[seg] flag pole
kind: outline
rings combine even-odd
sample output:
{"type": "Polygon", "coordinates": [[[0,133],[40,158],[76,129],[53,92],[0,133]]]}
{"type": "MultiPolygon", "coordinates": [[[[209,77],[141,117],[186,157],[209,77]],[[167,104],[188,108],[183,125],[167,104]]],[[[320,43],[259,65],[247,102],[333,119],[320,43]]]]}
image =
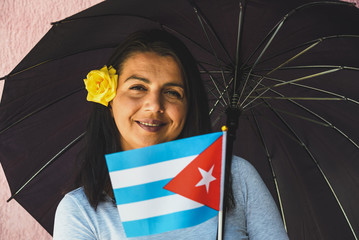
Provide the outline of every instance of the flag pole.
{"type": "Polygon", "coordinates": [[[222,172],[221,177],[220,196],[220,203],[218,217],[218,227],[217,240],[222,240],[223,238],[223,207],[224,195],[225,175],[226,154],[227,137],[227,133],[228,129],[227,126],[222,126],[223,137],[222,144],[222,161],[221,170],[222,172]]]}

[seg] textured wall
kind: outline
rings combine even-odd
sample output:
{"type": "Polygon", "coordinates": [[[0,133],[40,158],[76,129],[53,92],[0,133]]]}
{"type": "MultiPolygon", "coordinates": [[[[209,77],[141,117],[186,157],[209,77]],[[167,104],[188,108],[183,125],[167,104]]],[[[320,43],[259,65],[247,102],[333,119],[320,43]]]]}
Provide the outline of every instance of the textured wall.
{"type": "MultiPolygon", "coordinates": [[[[0,77],[4,76],[10,72],[16,65],[31,49],[50,28],[50,23],[64,18],[101,1],[102,0],[0,0],[0,8],[1,12],[0,17],[0,77]]],[[[11,195],[2,169],[0,164],[0,240],[26,239],[27,240],[51,239],[50,235],[46,233],[38,223],[14,201],[6,204],[6,199],[11,195]]],[[[3,87],[4,81],[0,81],[0,100],[3,87]]],[[[359,0],[348,0],[351,2],[356,2],[359,6],[359,0]]],[[[359,24],[357,23],[348,23],[351,24],[359,24]]]]}
{"type": "MultiPolygon", "coordinates": [[[[103,0],[0,0],[0,8],[1,12],[0,17],[0,77],[3,77],[11,71],[51,27],[50,23],[65,18],[102,1],[103,0]]],[[[51,236],[15,201],[6,202],[10,195],[10,192],[2,169],[0,165],[0,240],[42,240],[51,239],[51,236]]],[[[0,81],[0,97],[1,99],[2,86],[4,81],[0,81]]]]}

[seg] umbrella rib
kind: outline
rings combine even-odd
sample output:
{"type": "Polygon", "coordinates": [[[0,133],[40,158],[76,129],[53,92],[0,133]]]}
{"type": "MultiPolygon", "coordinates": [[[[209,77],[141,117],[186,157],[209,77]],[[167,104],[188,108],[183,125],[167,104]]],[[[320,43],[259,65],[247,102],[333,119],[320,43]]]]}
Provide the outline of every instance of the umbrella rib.
{"type": "MultiPolygon", "coordinates": [[[[230,61],[232,61],[230,56],[217,34],[214,30],[214,28],[210,25],[208,20],[197,5],[193,2],[195,1],[191,1],[192,7],[201,25],[201,26],[205,33],[206,33],[203,23],[204,22],[215,38],[221,47],[223,51],[226,55],[230,61]]],[[[210,40],[209,43],[211,44],[210,40]]],[[[206,37],[208,37],[207,35],[206,37]]]]}
{"type": "Polygon", "coordinates": [[[216,101],[213,108],[210,110],[209,115],[211,115],[214,110],[214,107],[219,103],[223,106],[221,107],[225,107],[225,106],[221,101],[220,103],[220,99],[218,99],[214,92],[213,93],[212,89],[209,89],[209,91],[213,96],[214,98],[215,96],[216,101]]]}
{"type": "Polygon", "coordinates": [[[234,94],[236,94],[238,78],[238,68],[240,63],[239,60],[239,55],[241,38],[241,34],[243,22],[243,6],[241,1],[239,1],[239,7],[238,26],[237,34],[236,49],[235,63],[234,80],[234,85],[233,90],[234,88],[234,94]]]}
{"type": "MultiPolygon", "coordinates": [[[[209,115],[211,115],[218,104],[221,98],[222,99],[224,100],[223,96],[226,92],[227,93],[229,92],[227,91],[230,84],[232,83],[233,79],[234,78],[232,78],[229,83],[221,93],[220,91],[220,96],[215,103],[211,109],[209,115]]],[[[227,102],[226,105],[228,105],[227,102]]]]}
{"type": "MultiPolygon", "coordinates": [[[[14,73],[9,74],[8,76],[13,76],[39,66],[43,64],[67,57],[77,54],[89,51],[97,50],[105,48],[112,48],[116,46],[98,46],[98,47],[91,49],[87,49],[63,56],[58,57],[46,60],[43,61],[34,65],[27,67],[27,68],[14,73]]],[[[161,27],[173,32],[185,38],[191,42],[204,51],[211,54],[208,50],[204,48],[196,42],[192,40],[192,39],[181,33],[163,24],[160,24],[161,27]]],[[[141,18],[157,23],[159,23],[156,21],[142,16],[132,15],[131,15],[109,14],[111,15],[103,15],[106,16],[129,16],[141,18]]],[[[85,19],[83,18],[76,18],[78,19],[65,20],[67,19],[56,22],[50,24],[57,26],[55,25],[65,24],[71,21],[85,19]]],[[[0,80],[5,79],[6,79],[7,76],[5,76],[0,78],[0,80]]],[[[224,61],[218,58],[217,59],[218,62],[222,62],[224,61]]],[[[91,17],[86,17],[88,18],[99,17],[97,16],[93,16],[91,17]]]]}
{"type": "MultiPolygon", "coordinates": [[[[59,25],[64,24],[71,22],[80,20],[85,19],[95,18],[102,17],[111,17],[115,16],[122,17],[133,17],[142,19],[155,23],[159,24],[161,27],[171,31],[184,37],[201,48],[202,49],[207,51],[207,50],[203,48],[197,43],[190,38],[183,34],[160,22],[158,20],[143,16],[139,15],[131,14],[105,14],[101,15],[91,16],[77,18],[65,19],[55,22],[54,22],[50,24],[55,26],[59,25]]],[[[218,42],[229,59],[231,59],[230,56],[226,50],[223,46],[223,43],[219,40],[218,36],[214,33],[213,28],[210,28],[212,33],[216,38],[218,42]]],[[[200,11],[198,7],[194,5],[192,1],[192,6],[196,12],[197,18],[200,11]]],[[[201,18],[205,21],[206,25],[210,27],[207,20],[205,18],[203,14],[201,14],[201,18]]]]}
{"type": "Polygon", "coordinates": [[[56,154],[44,165],[31,177],[6,201],[8,202],[15,198],[33,179],[34,179],[48,166],[53,162],[62,154],[66,151],[76,143],[84,136],[86,132],[85,132],[81,134],[73,140],[56,154]]]}
{"type": "MultiPolygon", "coordinates": [[[[211,52],[195,41],[193,39],[182,33],[177,31],[166,25],[162,24],[161,26],[162,28],[168,30],[166,31],[171,31],[173,34],[178,35],[186,39],[199,48],[209,54],[212,54],[212,52],[211,52]]],[[[219,61],[223,63],[225,63],[222,59],[218,58],[217,61],[219,61]]]]}
{"type": "MultiPolygon", "coordinates": [[[[338,2],[330,2],[324,1],[326,2],[318,2],[308,3],[300,6],[290,12],[281,19],[269,32],[266,36],[257,47],[245,62],[243,66],[247,65],[249,61],[259,49],[265,42],[268,37],[271,36],[258,58],[256,59],[255,63],[251,66],[245,82],[243,87],[237,103],[241,109],[244,103],[245,103],[246,99],[240,103],[240,100],[244,92],[246,85],[251,74],[254,68],[257,64],[269,45],[270,42],[273,41],[274,36],[276,35],[278,31],[287,19],[289,17],[296,12],[303,9],[303,8],[321,4],[338,4],[343,5],[354,6],[354,4],[338,2]]],[[[338,35],[336,36],[330,36],[317,39],[309,42],[296,47],[294,49],[304,45],[311,44],[311,45],[295,56],[269,72],[268,75],[279,69],[285,65],[311,49],[321,42],[328,39],[340,37],[359,37],[355,35],[338,35]]],[[[252,94],[251,93],[247,95],[247,97],[252,94]]],[[[262,61],[264,62],[269,59],[262,61]]],[[[262,81],[263,79],[259,80],[262,81]]]]}
{"type": "MultiPolygon", "coordinates": [[[[281,68],[287,64],[294,60],[308,51],[313,48],[321,42],[322,41],[318,41],[316,42],[310,46],[303,50],[299,53],[287,60],[283,63],[278,66],[270,71],[271,72],[266,73],[266,76],[270,75],[271,74],[277,70],[281,68]]],[[[240,105],[240,107],[242,107],[244,103],[245,103],[251,94],[255,91],[258,86],[262,81],[265,77],[265,76],[262,76],[259,80],[255,87],[253,88],[247,96],[242,102],[240,105]]],[[[245,108],[244,106],[243,108],[245,108]]]]}
{"type": "Polygon", "coordinates": [[[32,69],[33,68],[35,68],[46,63],[56,60],[56,58],[52,59],[46,60],[34,65],[28,67],[24,69],[14,73],[10,73],[10,74],[4,77],[3,77],[6,81],[7,76],[8,77],[14,76],[21,73],[32,69]]]}
{"type": "MultiPolygon", "coordinates": [[[[348,99],[338,98],[334,98],[326,97],[328,98],[322,97],[270,97],[272,96],[266,97],[251,96],[248,98],[259,99],[263,99],[280,100],[299,100],[316,101],[344,101],[348,99]]],[[[247,106],[246,104],[245,108],[247,106]]]]}
{"type": "MultiPolygon", "coordinates": [[[[230,84],[230,82],[223,91],[222,93],[219,88],[218,87],[218,86],[211,73],[205,70],[205,68],[200,64],[199,64],[204,70],[203,70],[210,78],[212,83],[216,89],[219,95],[221,95],[217,98],[217,102],[218,102],[222,99],[222,100],[226,106],[227,105],[228,105],[226,101],[223,97],[223,95],[227,90],[227,89],[230,84]]],[[[217,105],[219,103],[215,104],[217,105]]]]}
{"type": "Polygon", "coordinates": [[[253,70],[256,66],[259,61],[262,57],[264,53],[265,53],[269,46],[272,42],[274,38],[277,34],[280,29],[283,25],[284,22],[286,18],[284,18],[280,24],[276,27],[275,31],[272,35],[270,39],[268,41],[260,54],[257,58],[255,62],[251,67],[246,77],[246,79],[242,88],[242,90],[239,96],[239,98],[237,104],[238,105],[242,97],[247,84],[251,74],[253,70]]]}
{"type": "Polygon", "coordinates": [[[69,54],[63,55],[65,56],[60,56],[46,60],[43,61],[39,63],[35,64],[17,72],[11,73],[4,77],[5,79],[9,77],[15,76],[19,74],[32,69],[40,66],[47,63],[54,61],[72,56],[78,54],[85,53],[89,51],[93,51],[100,50],[108,48],[112,48],[116,46],[98,46],[98,47],[91,49],[86,49],[69,54]]]}
{"type": "Polygon", "coordinates": [[[51,102],[37,109],[26,115],[20,119],[14,122],[8,126],[1,130],[0,129],[0,134],[1,134],[18,124],[30,117],[44,109],[66,98],[83,90],[84,89],[83,87],[80,89],[78,89],[70,93],[58,98],[51,102]]]}
{"type": "MultiPolygon", "coordinates": [[[[229,56],[227,52],[225,50],[222,43],[219,41],[218,37],[214,32],[211,27],[208,23],[204,18],[202,14],[200,16],[199,8],[198,10],[197,6],[193,5],[193,8],[199,22],[207,40],[212,50],[212,54],[213,54],[217,62],[218,66],[220,69],[223,82],[226,87],[227,85],[226,80],[224,74],[223,68],[215,51],[211,41],[204,25],[204,23],[205,23],[220,44],[220,45],[224,50],[225,53],[229,56]]],[[[228,101],[230,101],[230,98],[228,92],[225,93],[227,93],[228,101]]]]}
{"type": "Polygon", "coordinates": [[[315,73],[316,74],[306,75],[306,76],[279,83],[269,86],[264,87],[259,89],[256,89],[255,92],[261,91],[264,90],[261,94],[263,94],[268,91],[274,88],[275,88],[286,85],[291,84],[296,82],[305,80],[310,79],[328,74],[339,71],[344,69],[344,68],[340,66],[329,70],[324,71],[315,73]]]}
{"type": "MultiPolygon", "coordinates": [[[[288,83],[291,85],[309,89],[315,91],[323,93],[330,95],[335,96],[334,98],[310,98],[284,97],[285,96],[277,97],[270,97],[273,99],[288,99],[309,100],[343,100],[347,101],[352,102],[359,105],[359,102],[355,100],[339,94],[321,89],[305,85],[292,82],[293,83],[288,83]]],[[[336,66],[325,65],[321,66],[298,66],[293,68],[307,68],[312,67],[317,68],[321,67],[326,68],[332,68],[336,69],[337,68],[341,68],[346,70],[350,70],[359,71],[359,68],[349,67],[345,66],[341,67],[342,66],[336,66]]],[[[264,76],[252,74],[253,76],[258,77],[262,77],[268,80],[270,80],[282,83],[287,83],[286,81],[274,78],[272,78],[264,76]]],[[[267,98],[265,97],[258,96],[252,97],[249,98],[253,98],[258,99],[263,98],[267,98]]],[[[244,109],[249,105],[254,101],[252,101],[244,107],[242,108],[244,109]]],[[[260,85],[264,86],[263,84],[260,85]]]]}
{"type": "MultiPolygon", "coordinates": [[[[93,16],[85,17],[69,19],[69,20],[66,19],[59,21],[51,23],[52,25],[56,25],[65,24],[73,21],[80,20],[88,18],[105,17],[111,17],[115,16],[124,17],[134,17],[147,20],[148,21],[159,24],[159,26],[163,29],[167,29],[167,31],[170,31],[185,38],[190,41],[198,47],[203,50],[209,53],[211,53],[210,52],[195,41],[189,37],[173,29],[165,24],[158,22],[158,21],[151,18],[138,15],[124,14],[105,14],[107,15],[93,16]]],[[[212,31],[217,40],[225,53],[230,60],[230,57],[228,53],[221,42],[219,40],[218,36],[214,34],[214,31],[212,31]]],[[[208,27],[210,25],[205,21],[208,27]]],[[[197,7],[195,7],[197,11],[199,11],[197,7]]],[[[201,16],[202,20],[203,19],[205,17],[201,16]]],[[[217,59],[218,61],[221,59],[217,59]]]]}
{"type": "Polygon", "coordinates": [[[314,45],[320,42],[323,42],[327,40],[330,40],[338,38],[359,38],[359,35],[346,35],[342,34],[344,35],[336,35],[323,37],[316,39],[303,43],[291,48],[281,52],[273,55],[265,59],[258,64],[262,64],[271,60],[274,58],[295,50],[299,48],[304,47],[308,45],[314,45]]]}
{"type": "Polygon", "coordinates": [[[243,66],[247,66],[249,61],[250,61],[255,54],[261,47],[272,33],[277,28],[279,24],[283,24],[283,23],[287,18],[292,16],[293,14],[302,10],[307,7],[311,7],[317,5],[332,5],[330,4],[336,5],[336,4],[340,5],[344,5],[354,7],[356,7],[354,3],[344,2],[339,2],[324,1],[320,2],[313,2],[304,4],[294,9],[289,12],[273,27],[258,45],[256,48],[243,64],[243,66]]]}
{"type": "Polygon", "coordinates": [[[283,223],[286,231],[287,233],[287,225],[283,207],[283,205],[280,192],[276,174],[274,170],[272,159],[269,153],[269,151],[262,132],[259,126],[257,119],[252,110],[252,115],[254,119],[257,130],[259,133],[260,138],[265,150],[267,159],[269,163],[272,175],[273,178],[276,191],[279,202],[281,214],[282,215],[283,223]]]}
{"type": "MultiPolygon", "coordinates": [[[[301,84],[295,83],[291,83],[291,85],[309,89],[315,91],[323,93],[330,95],[335,96],[334,98],[306,98],[302,98],[302,100],[344,100],[355,103],[359,105],[359,102],[355,100],[333,92],[322,89],[317,88],[301,84]]],[[[265,79],[280,82],[286,82],[283,80],[277,79],[263,76],[265,79]]],[[[296,99],[294,98],[289,98],[283,97],[275,98],[274,96],[274,99],[296,99]]],[[[256,75],[252,74],[253,76],[260,77],[260,75],[256,75]]],[[[350,70],[355,70],[359,71],[359,69],[352,69],[350,70]]],[[[344,69],[349,69],[346,67],[344,67],[344,69]]]]}
{"type": "MultiPolygon", "coordinates": [[[[207,73],[212,74],[219,74],[222,72],[220,71],[213,70],[203,71],[201,69],[200,73],[203,74],[207,73]]],[[[228,74],[232,72],[229,71],[223,71],[223,72],[228,74]]]]}
{"type": "Polygon", "coordinates": [[[319,40],[315,42],[305,49],[300,52],[294,56],[287,60],[283,63],[278,66],[266,74],[267,75],[273,74],[272,73],[286,65],[299,57],[310,50],[316,46],[323,41],[320,38],[319,40]]]}
{"type": "MultiPolygon", "coordinates": [[[[280,118],[282,122],[284,122],[287,127],[291,130],[294,135],[302,144],[301,144],[306,150],[318,168],[326,182],[337,202],[348,224],[355,239],[358,240],[357,236],[349,219],[342,205],[333,188],[331,185],[329,180],[321,168],[318,161],[316,160],[302,140],[298,137],[294,130],[292,130],[286,122],[270,104],[266,102],[267,106],[280,118]]],[[[290,100],[292,102],[303,109],[326,122],[328,126],[334,129],[347,139],[359,149],[359,146],[351,139],[344,133],[341,130],[334,126],[328,121],[322,117],[316,114],[310,110],[299,104],[294,101],[290,100]]]]}
{"type": "Polygon", "coordinates": [[[324,122],[331,128],[332,128],[342,135],[344,137],[349,141],[358,149],[359,149],[359,145],[357,143],[341,130],[335,126],[330,122],[321,116],[315,113],[309,109],[298,103],[293,100],[288,100],[295,104],[299,107],[308,112],[316,117],[320,119],[324,122]]]}
{"type": "MultiPolygon", "coordinates": [[[[219,102],[223,108],[224,107],[225,107],[223,103],[221,102],[220,101],[215,94],[215,92],[214,94],[211,88],[209,91],[209,93],[210,93],[217,99],[215,104],[214,105],[214,106],[218,105],[219,102]]],[[[210,110],[209,115],[211,115],[214,110],[214,107],[210,110]]]]}
{"type": "Polygon", "coordinates": [[[271,107],[274,109],[278,112],[284,113],[284,114],[292,116],[296,118],[304,120],[310,122],[326,127],[330,127],[331,126],[327,124],[310,118],[306,117],[296,114],[290,112],[275,108],[271,107]]]}
{"type": "Polygon", "coordinates": [[[306,151],[317,167],[328,186],[340,208],[350,228],[352,233],[356,240],[358,239],[351,223],[337,195],[330,182],[328,178],[321,167],[318,161],[311,152],[307,146],[297,134],[294,130],[283,118],[270,104],[266,102],[267,105],[275,114],[285,125],[292,133],[299,142],[300,140],[301,145],[306,151]]]}
{"type": "MultiPolygon", "coordinates": [[[[272,109],[274,109],[278,112],[284,113],[284,114],[292,116],[296,118],[304,120],[310,122],[326,127],[330,127],[331,126],[327,124],[313,119],[296,114],[286,111],[275,108],[272,109]]],[[[245,109],[244,111],[247,111],[252,109],[260,105],[264,104],[264,102],[261,102],[245,109]]]]}
{"type": "MultiPolygon", "coordinates": [[[[320,125],[326,127],[330,127],[330,125],[313,119],[296,114],[291,113],[286,111],[271,107],[274,109],[278,112],[284,113],[291,116],[307,121],[320,125]]],[[[262,104],[266,104],[267,102],[262,100],[262,101],[248,108],[246,108],[242,111],[247,111],[251,109],[251,110],[257,106],[262,104]]],[[[277,94],[283,96],[282,99],[288,100],[292,100],[291,98],[287,98],[283,95],[275,91],[273,91],[277,94]]],[[[286,134],[287,133],[283,131],[279,128],[277,129],[281,131],[281,132],[291,138],[291,137],[286,134]]],[[[275,127],[276,127],[274,123],[270,123],[275,127]]],[[[259,98],[262,99],[267,99],[265,98],[259,98]]],[[[295,141],[297,140],[293,139],[291,139],[295,141]]],[[[298,143],[300,144],[299,141],[298,143]]],[[[269,121],[268,119],[267,121],[269,121]]]]}
{"type": "MultiPolygon", "coordinates": [[[[319,122],[308,118],[302,117],[300,118],[313,122],[315,122],[323,126],[329,127],[335,130],[341,135],[354,145],[355,147],[359,149],[359,145],[352,139],[346,134],[326,119],[300,104],[295,101],[291,99],[286,99],[289,101],[294,104],[298,107],[304,110],[322,121],[322,123],[319,122]]],[[[284,98],[285,98],[285,96],[277,91],[271,89],[271,91],[280,96],[284,98]]],[[[351,102],[357,104],[359,104],[358,102],[349,98],[345,98],[345,100],[352,100],[348,102],[351,102]]],[[[268,104],[264,99],[261,100],[268,104]]]]}
{"type": "MultiPolygon", "coordinates": [[[[299,69],[311,69],[316,68],[314,69],[323,68],[331,68],[333,69],[338,68],[342,68],[342,70],[348,70],[359,71],[359,68],[357,67],[344,66],[332,65],[299,65],[297,66],[290,66],[281,68],[280,70],[284,70],[299,69]]],[[[253,73],[252,75],[254,75],[253,73]]],[[[268,79],[270,79],[269,77],[268,79]]]]}
{"type": "MultiPolygon", "coordinates": [[[[359,150],[359,145],[352,139],[346,134],[326,119],[323,117],[319,115],[302,105],[295,101],[291,99],[286,99],[289,101],[294,104],[298,107],[314,116],[319,119],[323,122],[321,125],[329,127],[335,130],[341,135],[349,141],[359,150]]],[[[285,96],[277,91],[270,89],[270,91],[271,91],[278,95],[282,97],[286,97],[285,96]]],[[[354,101],[348,101],[350,102],[358,104],[357,102],[353,100],[354,101]]],[[[266,100],[264,99],[261,100],[268,104],[266,100]]],[[[350,98],[346,98],[347,101],[350,98]]]]}

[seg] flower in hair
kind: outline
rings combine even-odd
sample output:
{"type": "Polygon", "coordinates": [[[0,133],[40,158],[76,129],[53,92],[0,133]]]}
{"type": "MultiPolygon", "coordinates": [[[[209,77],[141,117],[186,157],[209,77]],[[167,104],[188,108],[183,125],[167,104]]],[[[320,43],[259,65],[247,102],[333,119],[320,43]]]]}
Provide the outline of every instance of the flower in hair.
{"type": "Polygon", "coordinates": [[[118,80],[118,76],[115,69],[111,65],[108,69],[106,65],[102,69],[98,70],[93,70],[88,73],[87,77],[84,81],[87,92],[88,90],[87,101],[99,103],[107,107],[109,102],[113,100],[116,94],[117,84],[118,80]]]}

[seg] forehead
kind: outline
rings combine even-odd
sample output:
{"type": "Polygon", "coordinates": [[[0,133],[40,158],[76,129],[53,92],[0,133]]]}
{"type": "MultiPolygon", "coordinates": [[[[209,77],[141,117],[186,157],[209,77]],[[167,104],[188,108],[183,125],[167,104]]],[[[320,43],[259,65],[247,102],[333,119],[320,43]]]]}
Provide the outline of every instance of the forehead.
{"type": "Polygon", "coordinates": [[[177,62],[175,58],[169,55],[163,56],[158,54],[154,52],[135,52],[126,58],[122,65],[120,75],[135,74],[144,74],[165,75],[169,75],[173,78],[183,81],[183,77],[182,70],[180,66],[177,62]]]}
{"type": "Polygon", "coordinates": [[[122,65],[125,65],[129,63],[130,62],[138,62],[136,63],[143,62],[150,61],[150,62],[154,60],[157,61],[161,61],[166,62],[166,61],[175,63],[176,64],[178,68],[180,68],[178,63],[174,56],[168,55],[162,55],[158,53],[151,51],[139,52],[135,51],[137,52],[133,52],[126,57],[123,62],[122,65]]]}

